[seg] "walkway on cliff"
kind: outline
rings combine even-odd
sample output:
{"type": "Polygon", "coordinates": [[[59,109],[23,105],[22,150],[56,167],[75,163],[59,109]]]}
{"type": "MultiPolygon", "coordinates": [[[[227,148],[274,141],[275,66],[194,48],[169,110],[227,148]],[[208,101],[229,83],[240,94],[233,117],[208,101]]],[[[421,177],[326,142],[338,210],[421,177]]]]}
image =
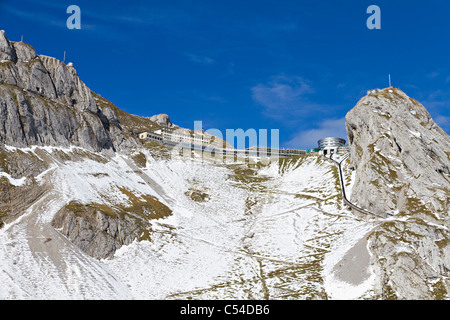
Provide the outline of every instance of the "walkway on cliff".
{"type": "Polygon", "coordinates": [[[344,203],[352,209],[361,213],[368,215],[372,215],[384,219],[391,215],[389,214],[382,215],[372,212],[371,212],[356,205],[349,201],[346,195],[345,188],[345,183],[342,170],[342,163],[349,157],[350,153],[348,153],[339,161],[337,161],[332,158],[332,154],[329,158],[324,155],[325,159],[334,163],[338,165],[340,181],[341,185],[342,194],[344,203]]]}

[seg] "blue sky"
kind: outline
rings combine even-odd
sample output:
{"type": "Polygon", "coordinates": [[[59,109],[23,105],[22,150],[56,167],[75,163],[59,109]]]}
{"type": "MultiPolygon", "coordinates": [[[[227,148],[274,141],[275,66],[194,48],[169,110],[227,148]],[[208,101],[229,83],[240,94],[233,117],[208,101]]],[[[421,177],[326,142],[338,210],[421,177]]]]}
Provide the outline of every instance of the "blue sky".
{"type": "Polygon", "coordinates": [[[280,146],[295,148],[315,147],[317,139],[324,136],[346,136],[343,119],[347,113],[369,89],[387,87],[390,73],[394,85],[425,105],[435,121],[446,131],[450,133],[450,21],[450,2],[439,0],[418,1],[394,0],[332,0],[326,1],[254,0],[140,1],[74,1],[0,0],[0,27],[11,41],[19,41],[21,36],[40,53],[62,59],[64,50],[67,54],[66,62],[73,62],[81,78],[89,87],[127,112],[144,116],[167,113],[175,124],[194,129],[194,121],[202,120],[205,129],[216,128],[225,133],[225,129],[280,129],[280,146]],[[81,30],[68,30],[66,8],[73,3],[81,8],[81,30]],[[369,30],[365,24],[370,15],[366,11],[371,4],[381,7],[381,30],[369,30]]]}

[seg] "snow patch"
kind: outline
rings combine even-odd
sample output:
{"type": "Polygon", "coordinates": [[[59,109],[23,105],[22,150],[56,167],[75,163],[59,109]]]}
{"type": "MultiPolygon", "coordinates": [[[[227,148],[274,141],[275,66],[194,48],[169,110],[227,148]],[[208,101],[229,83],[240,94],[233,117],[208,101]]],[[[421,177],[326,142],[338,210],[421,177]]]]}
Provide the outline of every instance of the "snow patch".
{"type": "Polygon", "coordinates": [[[13,178],[9,174],[4,172],[0,172],[0,177],[5,177],[8,179],[9,183],[15,186],[19,186],[18,187],[25,185],[27,180],[26,177],[22,177],[21,179],[17,179],[13,178]]]}
{"type": "Polygon", "coordinates": [[[408,130],[411,134],[413,136],[417,138],[421,138],[421,134],[420,132],[416,132],[414,131],[408,130]]]}

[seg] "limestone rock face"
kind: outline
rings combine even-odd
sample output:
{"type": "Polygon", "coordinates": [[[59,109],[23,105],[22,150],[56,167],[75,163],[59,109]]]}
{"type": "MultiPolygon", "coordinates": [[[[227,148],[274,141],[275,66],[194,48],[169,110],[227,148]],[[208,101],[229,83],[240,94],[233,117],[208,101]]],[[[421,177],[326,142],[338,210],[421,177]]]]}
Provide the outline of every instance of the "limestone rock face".
{"type": "Polygon", "coordinates": [[[56,213],[52,220],[52,226],[56,228],[83,251],[96,258],[103,259],[110,258],[114,255],[115,251],[123,245],[129,244],[135,240],[150,240],[151,222],[153,216],[149,214],[151,211],[156,219],[169,216],[173,213],[168,207],[161,203],[155,198],[145,197],[147,201],[134,199],[136,206],[124,209],[112,208],[105,205],[93,204],[84,205],[76,201],[72,201],[56,213]]]}
{"type": "Polygon", "coordinates": [[[0,230],[4,224],[13,221],[25,213],[27,209],[37,201],[40,197],[44,195],[47,190],[47,186],[40,186],[35,182],[27,184],[23,186],[14,186],[4,177],[0,177],[0,192],[1,196],[0,203],[0,230]]]}
{"type": "Polygon", "coordinates": [[[35,145],[42,146],[53,146],[68,147],[71,145],[79,146],[92,151],[113,150],[113,144],[108,133],[97,115],[87,112],[82,113],[78,112],[73,108],[68,108],[58,103],[54,103],[48,99],[21,90],[16,87],[0,85],[0,142],[11,146],[24,147],[35,145]]]}
{"type": "Polygon", "coordinates": [[[33,47],[23,42],[16,42],[12,44],[18,61],[27,62],[32,60],[36,58],[38,56],[37,55],[33,47]]]}
{"type": "MultiPolygon", "coordinates": [[[[0,143],[16,147],[39,146],[57,146],[61,147],[78,146],[94,152],[102,152],[112,154],[116,151],[132,148],[140,143],[134,131],[136,126],[145,127],[150,127],[154,125],[153,121],[137,116],[131,117],[121,110],[121,118],[128,123],[124,126],[114,110],[120,111],[117,107],[111,108],[106,100],[99,104],[96,96],[79,77],[72,64],[67,65],[54,58],[37,54],[31,45],[21,42],[10,42],[2,29],[0,33],[0,143]]],[[[158,116],[158,120],[170,125],[170,119],[158,116]]]]}
{"type": "Polygon", "coordinates": [[[39,57],[48,71],[54,83],[56,92],[60,102],[66,105],[74,107],[81,111],[89,111],[93,113],[97,113],[98,109],[90,90],[79,78],[73,66],[67,66],[60,61],[54,58],[41,55],[39,57]]]}
{"type": "Polygon", "coordinates": [[[159,115],[155,115],[149,118],[150,120],[155,122],[160,125],[166,127],[173,127],[173,125],[168,115],[166,114],[157,114],[159,115]]]}
{"type": "Polygon", "coordinates": [[[361,99],[358,103],[346,116],[346,127],[351,148],[351,159],[356,169],[356,179],[352,189],[351,201],[363,208],[381,215],[393,215],[387,220],[381,220],[379,226],[368,236],[372,257],[372,264],[379,276],[379,294],[384,298],[419,299],[436,299],[449,284],[447,279],[450,274],[450,236],[449,232],[450,222],[450,137],[436,124],[423,106],[400,90],[392,87],[370,93],[361,99]]]}
{"type": "Polygon", "coordinates": [[[111,258],[117,249],[134,241],[137,237],[144,229],[137,220],[126,216],[122,219],[117,216],[105,213],[98,209],[77,204],[72,203],[59,211],[52,220],[52,226],[59,229],[73,243],[86,253],[96,258],[100,259],[111,258]],[[78,206],[76,213],[71,207],[78,206]]]}
{"type": "Polygon", "coordinates": [[[4,30],[0,30],[0,61],[10,61],[15,62],[17,61],[17,57],[14,49],[10,42],[7,38],[4,30]]]}
{"type": "Polygon", "coordinates": [[[410,98],[399,89],[387,88],[374,94],[370,94],[360,100],[357,105],[346,115],[346,124],[351,150],[351,158],[357,169],[357,180],[353,189],[352,199],[364,208],[379,213],[411,213],[411,210],[417,211],[409,199],[417,199],[425,211],[441,216],[449,213],[448,193],[450,189],[450,138],[433,120],[425,108],[418,102],[410,98]]]}

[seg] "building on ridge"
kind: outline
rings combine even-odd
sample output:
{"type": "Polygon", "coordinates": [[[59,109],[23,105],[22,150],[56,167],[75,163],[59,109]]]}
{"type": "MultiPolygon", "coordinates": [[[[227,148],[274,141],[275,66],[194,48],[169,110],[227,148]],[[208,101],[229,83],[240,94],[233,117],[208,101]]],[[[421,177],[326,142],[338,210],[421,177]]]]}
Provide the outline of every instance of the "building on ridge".
{"type": "Polygon", "coordinates": [[[318,142],[318,147],[324,155],[332,154],[336,154],[340,151],[344,151],[342,148],[346,146],[346,140],[342,139],[343,138],[332,137],[328,137],[326,138],[320,139],[318,142]],[[341,150],[338,149],[341,148],[341,150]]]}

